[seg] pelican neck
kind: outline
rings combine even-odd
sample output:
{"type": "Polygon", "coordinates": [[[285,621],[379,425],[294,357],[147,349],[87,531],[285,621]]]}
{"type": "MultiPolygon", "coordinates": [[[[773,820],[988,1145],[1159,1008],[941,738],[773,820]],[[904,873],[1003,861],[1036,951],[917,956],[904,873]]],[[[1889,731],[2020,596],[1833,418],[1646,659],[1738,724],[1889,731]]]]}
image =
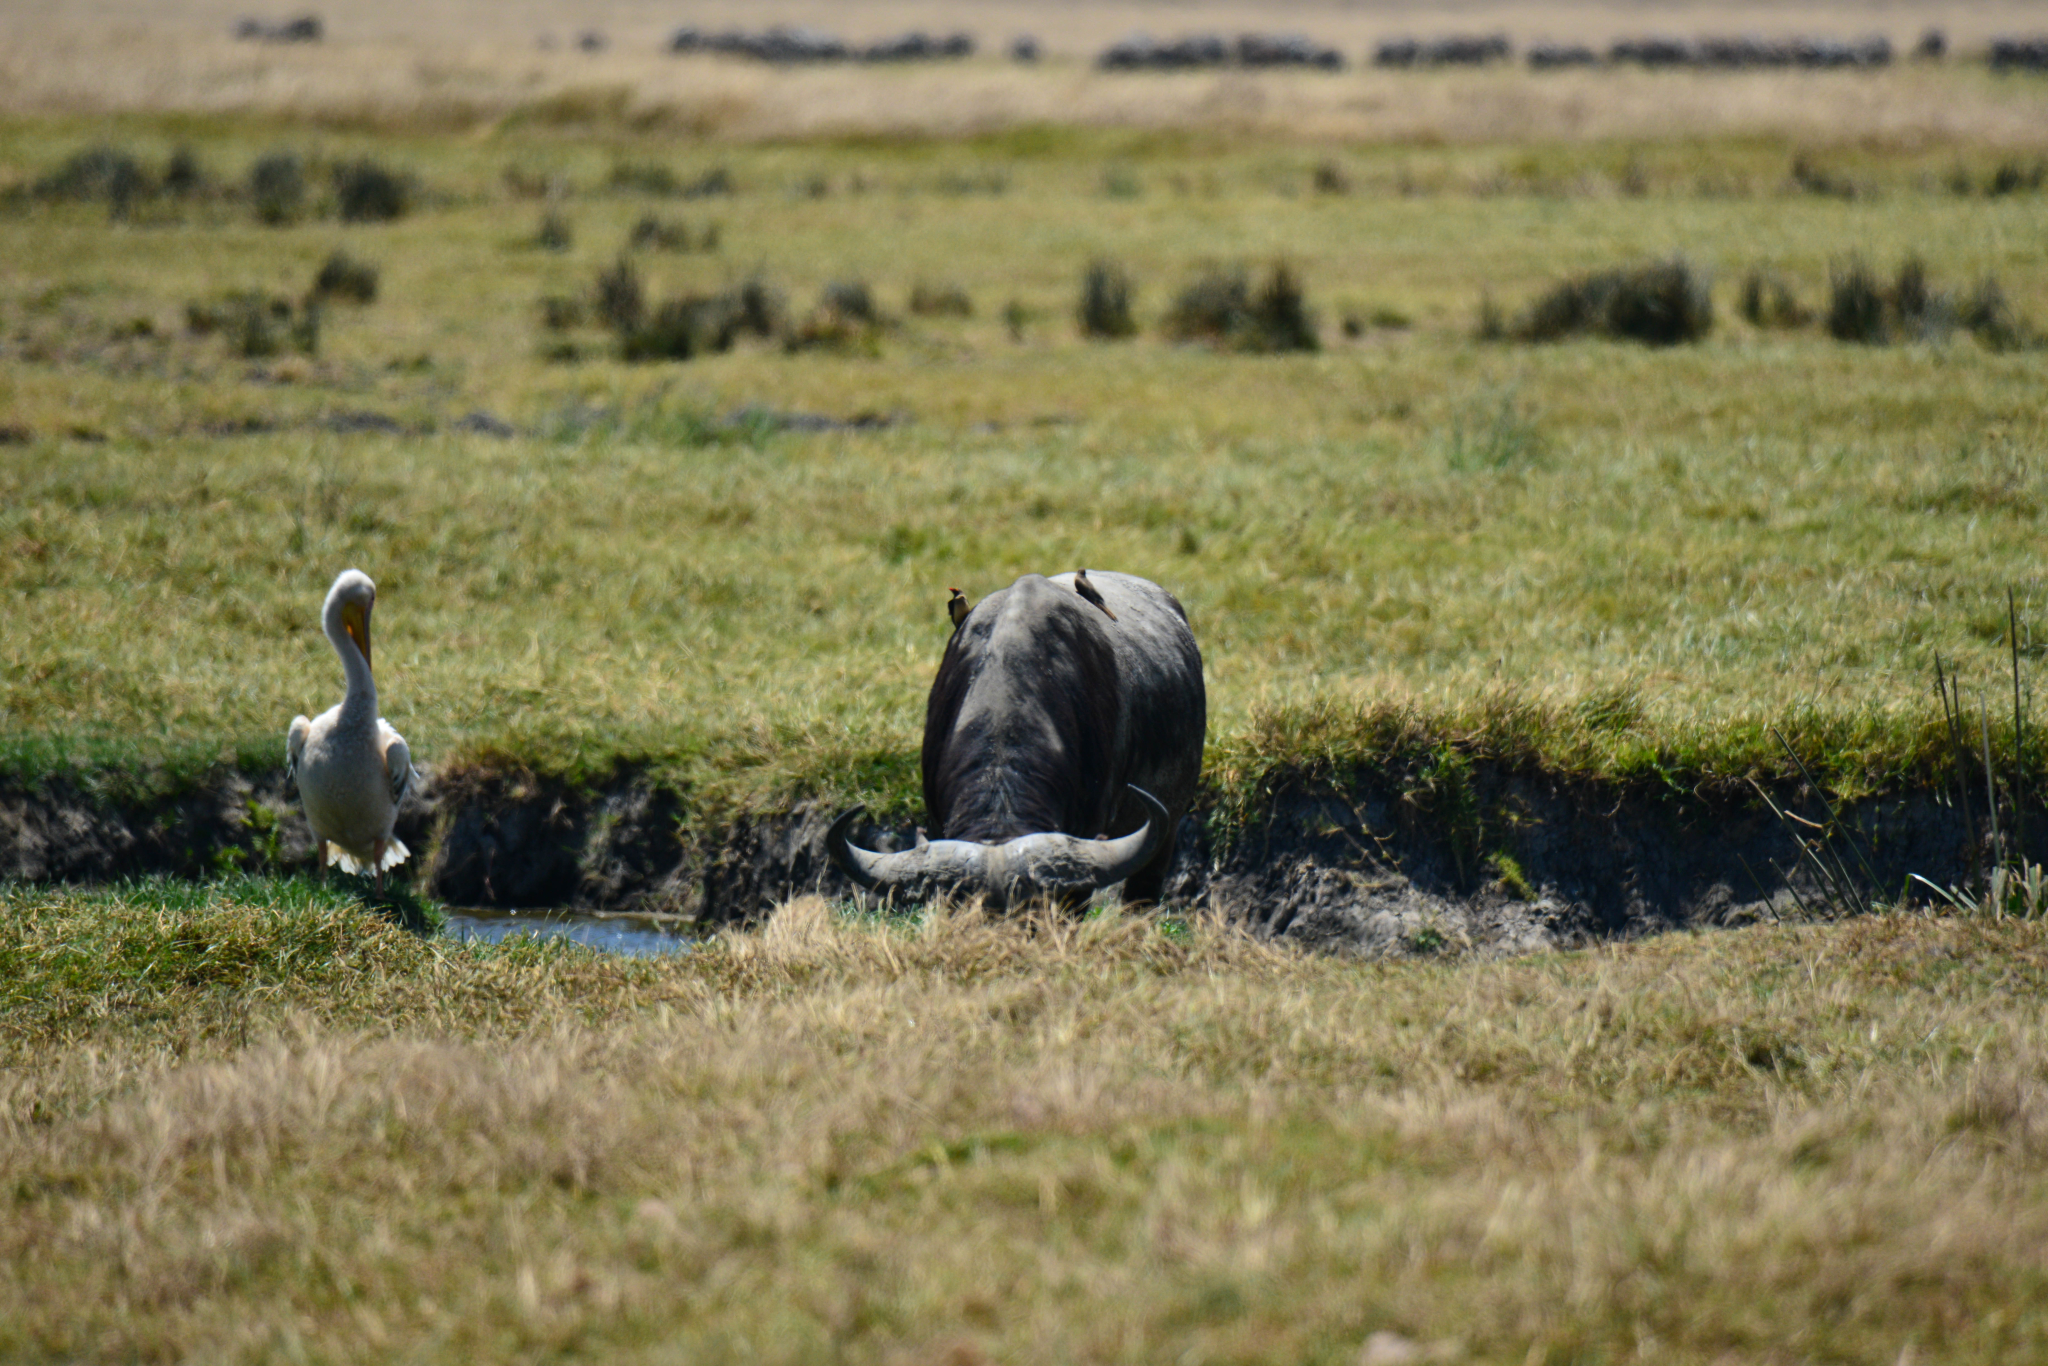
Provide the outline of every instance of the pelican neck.
{"type": "Polygon", "coordinates": [[[341,660],[347,684],[342,710],[345,717],[353,718],[364,714],[373,721],[377,714],[377,693],[370,665],[359,648],[341,625],[339,608],[324,615],[324,632],[341,660]]]}

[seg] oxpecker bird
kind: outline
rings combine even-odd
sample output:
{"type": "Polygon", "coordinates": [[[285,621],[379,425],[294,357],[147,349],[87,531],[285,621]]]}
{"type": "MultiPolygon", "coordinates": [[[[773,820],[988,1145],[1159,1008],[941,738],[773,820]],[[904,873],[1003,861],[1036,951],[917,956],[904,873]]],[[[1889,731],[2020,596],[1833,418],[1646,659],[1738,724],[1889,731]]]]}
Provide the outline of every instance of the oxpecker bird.
{"type": "Polygon", "coordinates": [[[288,783],[295,783],[315,842],[316,859],[350,873],[373,875],[380,893],[384,872],[409,858],[409,850],[393,833],[398,808],[417,780],[405,740],[380,717],[371,667],[370,620],[377,589],[370,578],[357,569],[346,569],[335,579],[323,606],[321,627],[342,662],[346,679],[345,700],[314,718],[298,715],[292,722],[287,736],[288,783]]]}
{"type": "Polygon", "coordinates": [[[948,588],[951,595],[946,608],[956,631],[970,613],[971,607],[958,587],[948,588]]]}
{"type": "Polygon", "coordinates": [[[1101,610],[1112,620],[1116,620],[1116,613],[1109,608],[1098,590],[1087,578],[1086,568],[1075,571],[1074,584],[1075,590],[1082,598],[1101,610]]]}

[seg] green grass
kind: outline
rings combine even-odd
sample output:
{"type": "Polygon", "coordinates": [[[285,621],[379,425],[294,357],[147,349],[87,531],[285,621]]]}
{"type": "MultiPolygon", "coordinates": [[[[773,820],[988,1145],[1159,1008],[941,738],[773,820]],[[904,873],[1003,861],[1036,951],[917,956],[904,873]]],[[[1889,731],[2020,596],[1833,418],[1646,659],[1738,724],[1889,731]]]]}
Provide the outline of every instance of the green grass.
{"type": "Polygon", "coordinates": [[[211,885],[164,880],[59,894],[10,896],[8,941],[0,953],[0,1010],[15,1037],[37,1036],[57,1040],[113,1026],[132,1039],[163,1031],[185,1035],[229,1028],[230,1017],[207,1011],[210,1003],[283,990],[317,995],[351,979],[351,950],[363,917],[361,904],[326,887],[302,881],[265,882],[231,879],[211,885]]]}
{"type": "MultiPolygon", "coordinates": [[[[1926,258],[1939,289],[1995,272],[2021,314],[2048,320],[2048,198],[1956,198],[1940,182],[2009,153],[1950,143],[1824,147],[1816,161],[1869,193],[1851,202],[1787,192],[1788,142],[1326,148],[1228,136],[1027,128],[980,139],[679,147],[600,119],[443,135],[192,118],[0,121],[0,190],[102,141],[157,162],[184,142],[223,180],[280,147],[417,174],[421,208],[393,225],[258,227],[242,202],[0,210],[0,423],[32,434],[0,449],[0,772],[157,801],[209,764],[276,765],[287,719],[339,695],[316,609],[341,566],[372,572],[383,707],[426,765],[528,767],[591,782],[630,764],[687,790],[689,812],[817,794],[910,808],[924,693],[946,637],[945,587],[980,597],[1024,571],[1113,566],[1159,579],[1187,603],[1209,668],[1211,788],[1226,816],[1252,811],[1274,769],[1399,765],[1457,841],[1486,761],[1690,792],[1785,768],[1774,725],[1841,791],[1930,782],[1944,750],[1928,685],[1937,651],[2003,715],[2005,587],[2040,621],[2044,355],[1953,344],[1869,349],[1741,324],[1734,291],[1762,263],[1818,304],[1832,260],[1926,258]],[[864,279],[899,322],[859,357],[756,346],[682,365],[619,363],[596,330],[567,334],[592,359],[548,362],[539,300],[586,289],[649,210],[720,228],[719,251],[643,255],[657,297],[765,275],[803,312],[829,281],[864,279]],[[1472,336],[1483,296],[1516,310],[1562,277],[1680,254],[1714,276],[1717,330],[1698,347],[1485,345],[1472,336]],[[1324,321],[1320,354],[1245,358],[1160,341],[1161,312],[1201,269],[1293,264],[1324,321]],[[319,356],[250,361],[182,331],[185,303],[248,288],[298,298],[337,248],[379,269],[377,301],[323,312],[319,356]],[[1072,327],[1083,268],[1105,256],[1137,279],[1137,339],[1090,345],[1072,327]],[[617,162],[732,172],[734,195],[674,205],[604,188],[617,162]],[[569,251],[533,246],[544,205],[508,191],[505,168],[568,177],[569,251]],[[910,420],[862,433],[802,435],[725,417],[743,406],[910,420]],[[973,317],[903,319],[918,280],[960,285],[973,317]],[[322,423],[366,410],[408,432],[341,436],[322,423]],[[476,408],[519,426],[505,442],[452,430],[476,408]],[[1312,194],[1313,167],[1336,156],[1353,192],[1312,194]],[[1344,340],[1345,313],[1412,323],[1344,340]]],[[[1382,1330],[1449,1361],[2008,1361],[2044,1355],[2048,929],[1976,914],[1678,935],[1573,954],[1478,962],[1425,925],[1400,963],[1303,956],[1193,921],[841,917],[814,899],[662,962],[422,939],[325,883],[237,880],[0,890],[0,1358],[28,1360],[1352,1360],[1382,1330]]],[[[1520,867],[1474,844],[1506,886],[1520,867]]]]}
{"type": "Polygon", "coordinates": [[[814,898],[674,959],[625,961],[559,945],[488,948],[419,939],[302,882],[194,887],[149,883],[100,893],[0,890],[0,1354],[12,1359],[804,1360],[1355,1361],[1368,1334],[1393,1331],[1454,1361],[1833,1360],[2013,1361],[2048,1350],[2040,1249],[2048,1200],[2048,1043],[2033,1005],[2048,988],[2048,930],[2038,921],[1879,915],[1844,924],[1688,934],[1571,955],[1368,964],[1263,946],[1200,921],[841,920],[814,898]]]}
{"type": "MultiPolygon", "coordinates": [[[[338,568],[372,572],[383,708],[428,765],[529,767],[591,782],[631,764],[688,790],[691,811],[817,794],[913,807],[917,737],[952,583],[978,598],[1024,571],[1113,566],[1159,579],[1187,603],[1209,667],[1211,784],[1226,815],[1253,810],[1273,769],[1400,765],[1458,838],[1481,761],[1692,791],[1784,768],[1775,725],[1843,792],[1930,781],[1944,751],[1928,687],[1937,651],[2003,714],[2005,587],[2040,618],[2044,354],[1951,345],[1864,348],[1741,324],[1734,290],[1764,263],[1818,304],[1831,260],[1926,258],[1941,288],[1995,272],[2021,314],[2048,320],[2048,199],[1950,196],[1942,176],[2003,154],[1962,145],[1838,147],[1815,155],[1871,195],[1833,201],[1782,189],[1796,147],[1770,140],[1638,145],[1306,147],[1218,135],[1023,129],[979,140],[678,147],[596,123],[441,135],[191,119],[0,122],[0,189],[102,140],[158,161],[184,141],[223,179],[280,146],[416,173],[422,207],[393,225],[258,227],[245,204],[18,207],[0,214],[0,421],[32,436],[0,447],[0,770],[156,801],[208,764],[275,765],[289,716],[335,700],[340,676],[314,618],[338,568]],[[860,357],[756,346],[682,365],[623,365],[590,329],[567,337],[594,359],[548,362],[539,300],[586,289],[649,209],[720,229],[720,251],[643,255],[657,295],[719,289],[758,270],[806,311],[828,281],[865,279],[897,323],[860,357]],[[1484,345],[1472,337],[1482,296],[1515,310],[1562,277],[1680,254],[1715,277],[1717,331],[1698,347],[1484,345]],[[1199,270],[1292,262],[1325,323],[1318,355],[1226,356],[1159,340],[1162,310],[1199,270]],[[379,269],[377,302],[325,310],[318,357],[249,361],[181,330],[185,303],[247,288],[299,298],[335,249],[379,269]],[[1137,279],[1140,337],[1094,346],[1072,327],[1083,268],[1104,256],[1137,279]],[[616,162],[732,172],[732,196],[674,205],[603,188],[616,162]],[[543,205],[506,189],[505,167],[568,176],[571,250],[534,247],[543,205]],[[872,432],[800,435],[724,418],[742,406],[910,419],[872,432]],[[902,318],[920,279],[966,289],[972,318],[902,318]],[[397,418],[407,435],[338,435],[322,423],[361,410],[397,418]],[[505,442],[452,430],[474,408],[521,428],[505,442]],[[1336,154],[1353,192],[1312,194],[1313,167],[1336,154]],[[1342,339],[1344,313],[1413,323],[1342,339]]],[[[2020,1360],[2044,1354],[2048,933],[2038,921],[1881,915],[1486,963],[1419,929],[1428,959],[1375,963],[1298,955],[1195,922],[841,918],[813,899],[668,961],[423,940],[324,883],[235,881],[0,890],[0,1358],[32,1360],[1356,1360],[1369,1334],[1394,1331],[1450,1361],[2020,1360]]]]}
{"type": "Polygon", "coordinates": [[[1885,269],[1916,250],[1949,288],[1995,272],[2021,314],[2048,319],[2047,197],[1955,198],[1927,178],[1977,149],[1840,152],[1876,197],[1844,202],[1783,191],[1793,147],[1760,140],[1645,147],[1360,148],[1345,155],[1355,194],[1308,192],[1322,150],[1195,133],[704,148],[512,128],[487,138],[314,133],[282,123],[15,120],[0,126],[0,180],[31,181],[78,147],[109,141],[157,161],[182,141],[225,181],[277,146],[375,158],[421,179],[423,208],[393,225],[258,226],[246,205],[221,199],[113,225],[102,206],[30,206],[0,217],[0,418],[34,434],[0,450],[0,579],[11,601],[0,696],[0,761],[21,777],[68,766],[172,774],[216,761],[275,763],[285,722],[338,696],[339,671],[315,624],[326,583],[352,563],[380,581],[377,649],[384,709],[428,765],[519,764],[586,779],[636,764],[712,803],[777,804],[804,790],[909,806],[924,693],[946,636],[945,587],[981,596],[1024,572],[1101,565],[1149,575],[1182,597],[1206,654],[1214,772],[1249,776],[1322,747],[1331,762],[1365,761],[1392,730],[1609,775],[1733,776],[1779,765],[1764,728],[1780,724],[1846,789],[1880,785],[1923,768],[1935,652],[1995,690],[2007,585],[2039,619],[2044,353],[1988,354],[1971,342],[1872,349],[1744,326],[1732,302],[1744,269],[1766,261],[1817,299],[1830,261],[1853,249],[1885,269]],[[973,319],[904,319],[869,357],[752,346],[687,364],[621,364],[594,330],[573,337],[594,360],[547,362],[538,300],[587,289],[653,200],[604,188],[617,162],[669,164],[683,183],[725,166],[737,192],[679,206],[723,233],[719,252],[642,256],[655,298],[763,274],[804,311],[829,280],[865,279],[898,317],[919,278],[956,281],[977,304],[973,319]],[[1482,294],[1515,308],[1564,275],[1680,253],[1716,279],[1718,330],[1698,347],[1484,345],[1471,334],[1482,294]],[[1249,358],[1162,343],[1156,325],[1174,291],[1209,262],[1293,262],[1324,322],[1321,354],[1249,358]],[[377,302],[325,310],[318,359],[249,362],[180,329],[184,303],[242,287],[299,296],[337,248],[380,270],[377,302]],[[1138,340],[1086,344],[1071,324],[1083,269],[1097,255],[1124,262],[1138,282],[1138,340]],[[540,203],[507,197],[505,167],[568,177],[572,251],[534,249],[540,203]],[[879,431],[804,436],[721,419],[741,406],[909,418],[879,431]],[[1344,342],[1338,316],[1393,308],[1416,326],[1344,342]],[[321,423],[363,409],[395,417],[408,435],[336,434],[321,423]],[[480,407],[522,429],[508,442],[454,432],[454,420],[480,407]],[[1599,180],[1634,158],[1652,193],[1617,201],[1599,180]],[[1133,178],[1135,195],[1103,194],[1109,164],[1133,178]],[[1012,342],[1006,302],[1036,319],[1012,342]]]}

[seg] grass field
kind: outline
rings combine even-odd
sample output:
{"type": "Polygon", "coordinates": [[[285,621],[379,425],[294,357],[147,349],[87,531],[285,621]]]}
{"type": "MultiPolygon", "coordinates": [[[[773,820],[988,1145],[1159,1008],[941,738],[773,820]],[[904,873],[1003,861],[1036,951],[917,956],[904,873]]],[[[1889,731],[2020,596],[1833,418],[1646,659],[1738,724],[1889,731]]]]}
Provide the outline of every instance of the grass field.
{"type": "Polygon", "coordinates": [[[1795,145],[1761,141],[1334,149],[1223,135],[1024,129],[980,139],[677,148],[660,135],[536,128],[475,137],[338,135],[255,121],[31,120],[0,127],[0,177],[26,186],[102,142],[161,167],[180,145],[229,190],[280,147],[315,158],[305,219],[270,228],[234,193],[141,202],[120,222],[100,203],[23,202],[0,219],[0,416],[26,440],[0,447],[0,572],[13,596],[4,707],[17,769],[77,756],[117,764],[271,754],[289,716],[329,701],[339,673],[314,623],[324,585],[349,563],[377,577],[383,707],[430,765],[504,757],[573,774],[627,759],[754,802],[821,788],[901,803],[952,583],[976,597],[1023,573],[1097,564],[1153,576],[1186,602],[1206,655],[1216,764],[1249,757],[1304,716],[1340,746],[1350,712],[1413,712],[1468,731],[1506,694],[1543,712],[1551,757],[1596,769],[1658,761],[1739,772],[1762,756],[1760,726],[1812,727],[1852,783],[1910,766],[1923,744],[1937,651],[1989,688],[2003,650],[2006,588],[2039,613],[2043,351],[1990,352],[1969,338],[1875,348],[1745,324],[1733,306],[1742,275],[1766,265],[1822,309],[1830,270],[1856,254],[1886,274],[1916,252],[1949,291],[1994,275],[2020,316],[2048,320],[2048,195],[1976,191],[2011,154],[1963,145],[1807,155],[1850,199],[1794,187],[1795,145]],[[686,363],[623,363],[601,329],[544,330],[541,299],[584,296],[649,214],[718,249],[635,254],[651,299],[761,277],[802,317],[830,281],[866,281],[893,321],[848,353],[754,344],[686,363]],[[1698,346],[1475,341],[1482,299],[1516,310],[1564,275],[1679,253],[1713,280],[1717,326],[1698,346]],[[1252,357],[1162,342],[1155,327],[1175,291],[1207,264],[1295,265],[1327,343],[1319,353],[1252,357]],[[187,307],[239,288],[297,299],[337,247],[379,268],[377,300],[325,308],[316,354],[250,359],[185,327],[187,307]],[[324,167],[368,156],[417,178],[418,208],[388,225],[323,218],[324,167]],[[1138,339],[1092,344],[1073,323],[1082,269],[1104,255],[1138,281],[1138,339]],[[894,424],[816,435],[726,419],[746,406],[894,424]],[[972,318],[910,317],[904,305],[918,283],[964,290],[972,318]],[[616,188],[627,185],[726,174],[731,192],[693,200],[616,188]],[[478,409],[518,429],[505,440],[458,429],[478,409]],[[546,212],[566,221],[568,250],[535,245],[546,212]],[[1327,162],[1344,193],[1312,188],[1327,162]],[[554,183],[552,209],[522,187],[554,183]]]}
{"type": "Polygon", "coordinates": [[[1376,965],[1300,954],[1214,930],[1115,920],[992,925],[964,915],[897,925],[835,920],[820,901],[791,903],[766,928],[660,962],[533,947],[480,950],[414,939],[303,883],[4,893],[0,925],[0,1354],[14,1360],[1143,1361],[2010,1362],[2048,1351],[2044,1279],[2048,949],[2040,922],[1878,916],[1834,926],[1687,934],[1561,958],[1376,965]]]}
{"type": "MultiPolygon", "coordinates": [[[[274,771],[287,719],[339,695],[317,607],[342,566],[375,575],[381,705],[429,770],[528,768],[591,784],[625,764],[683,792],[684,823],[815,796],[911,812],[924,693],[946,638],[945,593],[1083,565],[1147,574],[1180,595],[1206,655],[1210,799],[1227,812],[1275,768],[1362,765],[1417,746],[1682,793],[1781,768],[1778,726],[1840,792],[1926,787],[1934,776],[1936,656],[1960,668],[1969,708],[2004,718],[2011,647],[2030,693],[2041,666],[2048,225],[2046,88],[1960,63],[1839,79],[1507,74],[1106,80],[1080,61],[1125,27],[1330,27],[1330,42],[1450,27],[1423,10],[1224,5],[972,8],[986,42],[1032,27],[1054,48],[1045,68],[776,73],[650,55],[668,23],[806,20],[865,37],[956,13],[920,3],[589,10],[615,41],[600,57],[534,47],[544,6],[361,6],[315,51],[231,44],[228,7],[32,3],[0,15],[0,765],[11,799],[60,769],[158,792],[219,761],[274,771]],[[764,280],[800,327],[830,284],[866,283],[886,317],[835,351],[753,340],[695,360],[630,363],[590,312],[599,275],[626,254],[658,303],[764,280]],[[1940,303],[1995,279],[2022,325],[1996,347],[1961,329],[1879,347],[1745,321],[1736,303],[1753,268],[1775,272],[1813,314],[1854,257],[1886,278],[1917,255],[1940,303]],[[1695,345],[1479,340],[1565,277],[1677,256],[1710,282],[1714,329],[1695,345]],[[1198,272],[1283,261],[1304,281],[1320,349],[1262,356],[1167,342],[1159,323],[1198,272]],[[1102,258],[1136,280],[1135,338],[1093,343],[1075,325],[1083,271],[1102,258]],[[366,159],[411,177],[409,212],[391,222],[340,222],[333,171],[366,159]],[[185,149],[182,193],[59,193],[91,148],[125,151],[153,183],[185,149]],[[261,223],[249,173],[279,151],[302,157],[308,198],[261,223]],[[336,251],[377,270],[374,301],[301,304],[336,251]],[[965,294],[967,317],[912,313],[917,289],[965,294]],[[233,293],[278,298],[289,318],[236,314],[233,293]]],[[[862,919],[811,898],[661,962],[420,939],[310,882],[0,887],[0,1357],[10,1361],[625,1361],[2007,1362],[2048,1356],[2043,922],[1887,913],[1492,961],[1450,951],[1376,963],[1256,942],[1205,919],[862,919]]],[[[1454,26],[1596,40],[1652,25],[1642,6],[1475,9],[1454,26]]],[[[1903,13],[1844,4],[1805,15],[1817,31],[2029,28],[2027,5],[1903,13]]],[[[1721,5],[1656,9],[1657,28],[1777,27],[1774,11],[1721,5]]]]}

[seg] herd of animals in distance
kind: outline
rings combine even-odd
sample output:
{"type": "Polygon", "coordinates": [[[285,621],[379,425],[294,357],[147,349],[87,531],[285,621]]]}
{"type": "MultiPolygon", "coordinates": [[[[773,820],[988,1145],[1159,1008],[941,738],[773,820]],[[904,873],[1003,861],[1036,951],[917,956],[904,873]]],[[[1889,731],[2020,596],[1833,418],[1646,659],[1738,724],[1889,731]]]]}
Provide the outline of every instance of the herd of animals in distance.
{"type": "MultiPolygon", "coordinates": [[[[1531,70],[1602,67],[1724,70],[1873,69],[1891,66],[1901,55],[1889,36],[1873,33],[1848,39],[1816,35],[1633,36],[1617,38],[1603,50],[1581,42],[1536,41],[1521,54],[1531,70]]],[[[936,34],[915,30],[862,44],[810,27],[778,25],[756,30],[680,27],[666,41],[670,53],[734,56],[780,65],[846,62],[889,63],[954,60],[975,56],[981,46],[970,32],[936,34]]],[[[1109,71],[1293,68],[1341,73],[1352,65],[1345,52],[1302,33],[1194,33],[1161,40],[1143,32],[1127,35],[1094,55],[1094,66],[1109,71]]],[[[1362,62],[1383,70],[1483,66],[1515,60],[1516,47],[1504,33],[1388,37],[1363,56],[1362,62]]],[[[1993,36],[1982,57],[1993,71],[2048,71],[2048,35],[1993,36]]],[[[276,23],[245,17],[233,29],[241,40],[284,43],[320,43],[328,32],[321,16],[306,14],[276,23]]],[[[1918,62],[1942,61],[1951,54],[1945,31],[1929,26],[1905,55],[1918,62]]],[[[1034,64],[1046,55],[1040,39],[1026,33],[1010,39],[1005,52],[1012,61],[1034,64]]],[[[573,42],[585,52],[604,52],[611,44],[603,31],[585,28],[573,42]]]]}
{"type": "MultiPolygon", "coordinates": [[[[947,606],[954,628],[929,695],[921,758],[924,805],[938,839],[919,831],[913,848],[897,852],[868,851],[851,838],[864,809],[856,806],[834,822],[826,838],[827,853],[856,885],[891,896],[969,895],[997,908],[1040,899],[1078,910],[1095,891],[1120,883],[1128,907],[1158,902],[1173,861],[1178,826],[1196,798],[1207,726],[1201,656],[1182,606],[1168,591],[1142,577],[1083,569],[1051,577],[1031,574],[971,605],[956,587],[947,606]]],[[[377,588],[369,575],[350,567],[335,578],[321,610],[322,630],[343,665],[344,700],[315,717],[295,716],[287,735],[287,775],[314,837],[316,862],[373,878],[381,895],[384,875],[410,856],[395,830],[399,808],[419,781],[406,740],[379,715],[370,633],[377,588]]]]}

